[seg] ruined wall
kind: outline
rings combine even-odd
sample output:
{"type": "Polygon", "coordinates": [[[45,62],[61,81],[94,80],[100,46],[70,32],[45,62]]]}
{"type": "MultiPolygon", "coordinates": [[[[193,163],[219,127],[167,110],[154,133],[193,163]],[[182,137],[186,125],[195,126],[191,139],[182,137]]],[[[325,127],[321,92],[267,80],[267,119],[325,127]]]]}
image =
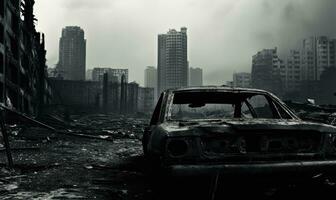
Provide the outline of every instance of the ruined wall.
{"type": "Polygon", "coordinates": [[[101,87],[100,83],[91,81],[78,81],[62,80],[58,80],[52,79],[50,82],[55,93],[54,104],[61,104],[68,107],[74,106],[75,107],[87,107],[85,108],[99,107],[99,98],[98,98],[101,93],[101,87]]]}
{"type": "Polygon", "coordinates": [[[93,109],[95,112],[121,114],[135,114],[139,112],[147,111],[151,110],[153,106],[154,92],[153,88],[146,88],[145,93],[141,92],[137,83],[126,83],[122,84],[114,82],[105,82],[87,81],[73,81],[67,80],[51,79],[50,81],[54,94],[54,99],[53,104],[62,105],[71,108],[93,109]],[[142,98],[138,98],[141,93],[142,98]]]}
{"type": "Polygon", "coordinates": [[[0,70],[0,101],[8,106],[12,107],[18,111],[31,115],[36,115],[40,113],[45,105],[50,102],[52,95],[47,79],[46,66],[46,53],[44,40],[44,36],[36,31],[34,22],[35,20],[33,9],[35,2],[34,0],[2,0],[0,4],[0,61],[1,65],[0,70]]]}

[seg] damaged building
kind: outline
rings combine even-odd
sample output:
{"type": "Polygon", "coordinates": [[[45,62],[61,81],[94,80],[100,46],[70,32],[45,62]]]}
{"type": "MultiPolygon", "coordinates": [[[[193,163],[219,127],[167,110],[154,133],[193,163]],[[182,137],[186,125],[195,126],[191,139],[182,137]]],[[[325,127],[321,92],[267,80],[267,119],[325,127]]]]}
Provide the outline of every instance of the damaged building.
{"type": "Polygon", "coordinates": [[[54,104],[60,104],[72,110],[82,110],[105,113],[126,114],[134,114],[138,112],[145,113],[149,113],[153,111],[154,103],[154,89],[150,88],[142,88],[135,82],[127,83],[125,74],[121,78],[121,82],[116,82],[109,79],[108,73],[105,73],[102,81],[76,81],[53,79],[50,81],[55,93],[54,104]]]}
{"type": "Polygon", "coordinates": [[[124,76],[125,74],[126,82],[128,82],[128,78],[129,74],[128,69],[112,68],[93,68],[92,70],[92,74],[90,78],[94,81],[103,81],[104,74],[107,73],[108,75],[109,80],[115,82],[121,82],[121,78],[123,74],[124,76]]]}
{"type": "Polygon", "coordinates": [[[333,87],[334,83],[334,77],[336,65],[336,39],[325,36],[314,36],[303,39],[298,48],[296,49],[291,49],[284,61],[278,57],[279,54],[277,48],[273,49],[265,49],[259,52],[253,57],[252,68],[252,87],[268,90],[286,99],[290,99],[296,101],[304,101],[307,99],[315,99],[317,104],[335,104],[335,97],[336,89],[333,87]]]}
{"type": "Polygon", "coordinates": [[[280,97],[283,93],[283,81],[281,77],[284,73],[283,70],[285,66],[284,62],[280,59],[278,55],[277,48],[272,49],[265,49],[259,52],[253,56],[252,67],[252,75],[251,73],[252,81],[252,87],[267,90],[279,95],[280,97]]]}
{"type": "Polygon", "coordinates": [[[155,99],[155,94],[156,96],[155,89],[153,88],[147,88],[139,87],[138,94],[138,112],[147,113],[153,110],[154,109],[155,99]]]}
{"type": "Polygon", "coordinates": [[[50,103],[52,95],[51,89],[47,79],[46,55],[44,35],[37,32],[35,28],[35,20],[33,9],[35,2],[34,0],[1,0],[0,3],[0,86],[0,101],[10,107],[20,112],[30,115],[36,115],[42,112],[44,105],[50,103]]]}
{"type": "Polygon", "coordinates": [[[88,109],[95,109],[97,105],[99,105],[100,101],[99,97],[100,84],[96,82],[90,81],[78,81],[66,80],[50,79],[50,83],[54,91],[54,104],[61,104],[66,106],[70,106],[76,108],[86,107],[88,109]]]}

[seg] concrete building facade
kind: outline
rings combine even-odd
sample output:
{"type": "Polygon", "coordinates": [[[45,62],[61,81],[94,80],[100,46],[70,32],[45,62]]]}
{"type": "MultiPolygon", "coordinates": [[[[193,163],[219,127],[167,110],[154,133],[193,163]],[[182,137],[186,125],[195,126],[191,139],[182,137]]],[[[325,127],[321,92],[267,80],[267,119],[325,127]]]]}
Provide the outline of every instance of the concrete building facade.
{"type": "MultiPolygon", "coordinates": [[[[156,98],[157,94],[158,80],[158,76],[157,68],[150,66],[149,66],[145,69],[144,76],[144,84],[145,88],[153,88],[155,96],[156,98]]],[[[154,102],[156,99],[155,97],[154,102]]]]}
{"type": "Polygon", "coordinates": [[[290,50],[290,53],[288,57],[287,57],[285,69],[285,77],[282,77],[285,82],[285,91],[288,92],[292,92],[299,91],[301,86],[302,78],[302,69],[301,52],[298,50],[290,50]]]}
{"type": "Polygon", "coordinates": [[[163,91],[170,88],[175,88],[184,87],[188,86],[188,51],[187,32],[187,28],[183,27],[180,32],[179,32],[174,29],[169,30],[168,33],[158,35],[158,96],[163,91]]]}
{"type": "Polygon", "coordinates": [[[251,73],[248,73],[242,72],[240,73],[234,73],[233,76],[233,86],[235,87],[250,88],[251,86],[251,73]]]}
{"type": "Polygon", "coordinates": [[[272,49],[265,49],[259,52],[253,56],[252,63],[252,68],[251,79],[252,87],[266,90],[270,91],[280,96],[283,95],[283,82],[282,77],[284,77],[286,72],[285,68],[285,64],[278,56],[277,52],[277,48],[272,49]]]}
{"type": "Polygon", "coordinates": [[[136,82],[129,83],[123,82],[121,83],[108,81],[106,74],[103,82],[93,81],[81,81],[61,80],[54,78],[50,80],[52,86],[57,96],[54,100],[53,104],[60,104],[74,111],[89,111],[99,113],[112,113],[125,115],[128,114],[135,114],[138,112],[146,113],[151,112],[153,108],[154,92],[153,88],[141,88],[136,82]]]}
{"type": "Polygon", "coordinates": [[[336,67],[336,39],[332,39],[325,36],[320,36],[318,37],[312,37],[304,39],[302,45],[301,49],[302,55],[302,80],[307,81],[313,81],[320,80],[320,77],[324,70],[329,67],[336,67]]]}
{"type": "Polygon", "coordinates": [[[36,31],[34,13],[35,0],[1,0],[0,3],[0,102],[20,112],[30,115],[39,115],[45,105],[49,103],[52,96],[51,88],[47,80],[46,53],[45,46],[44,35],[36,31]]]}
{"type": "Polygon", "coordinates": [[[301,45],[296,49],[291,50],[284,63],[277,55],[277,49],[268,49],[260,51],[253,57],[252,74],[252,86],[258,88],[269,90],[285,98],[297,101],[304,101],[308,98],[314,98],[316,102],[325,104],[334,102],[334,91],[327,89],[333,86],[326,86],[332,82],[331,77],[328,73],[334,72],[333,69],[336,69],[336,39],[324,36],[314,36],[302,40],[301,45]],[[322,90],[325,93],[322,95],[322,90]]]}
{"type": "Polygon", "coordinates": [[[154,108],[154,99],[155,93],[153,88],[139,87],[138,98],[138,112],[145,113],[152,113],[154,108]]]}
{"type": "Polygon", "coordinates": [[[203,70],[200,68],[194,68],[190,67],[189,72],[189,86],[203,86],[203,70]]]}
{"type": "Polygon", "coordinates": [[[107,68],[106,68],[93,68],[92,73],[92,80],[95,81],[103,81],[103,77],[106,72],[108,75],[108,80],[111,82],[116,82],[121,83],[121,79],[122,75],[125,75],[125,81],[128,82],[129,77],[129,73],[128,69],[107,68]]]}
{"type": "Polygon", "coordinates": [[[144,83],[145,87],[150,88],[157,88],[157,69],[155,67],[149,66],[145,69],[144,76],[144,83]]]}
{"type": "Polygon", "coordinates": [[[286,90],[289,94],[289,98],[301,101],[310,98],[314,98],[317,103],[332,103],[334,92],[328,89],[333,86],[327,86],[327,83],[330,82],[330,77],[327,73],[333,72],[333,69],[336,69],[336,39],[324,36],[313,36],[303,40],[298,51],[291,51],[287,61],[287,69],[286,90]],[[329,80],[322,80],[326,78],[329,80]],[[330,102],[327,101],[329,98],[330,102]]]}
{"type": "Polygon", "coordinates": [[[86,68],[86,41],[84,35],[84,30],[77,26],[67,26],[62,31],[62,35],[59,42],[59,62],[57,66],[61,77],[62,77],[66,80],[85,80],[86,68]]]}

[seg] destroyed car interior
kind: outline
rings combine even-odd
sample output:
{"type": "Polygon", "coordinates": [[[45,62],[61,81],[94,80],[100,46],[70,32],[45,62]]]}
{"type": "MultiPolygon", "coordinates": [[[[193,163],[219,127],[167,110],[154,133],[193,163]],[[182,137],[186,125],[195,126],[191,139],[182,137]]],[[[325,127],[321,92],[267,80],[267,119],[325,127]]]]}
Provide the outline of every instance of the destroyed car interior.
{"type": "Polygon", "coordinates": [[[283,118],[288,119],[292,118],[282,107],[267,97],[263,95],[252,93],[237,93],[211,92],[195,93],[191,92],[187,93],[177,93],[174,94],[174,98],[170,116],[169,115],[169,120],[183,120],[206,119],[240,118],[250,118],[279,119],[283,118]]]}

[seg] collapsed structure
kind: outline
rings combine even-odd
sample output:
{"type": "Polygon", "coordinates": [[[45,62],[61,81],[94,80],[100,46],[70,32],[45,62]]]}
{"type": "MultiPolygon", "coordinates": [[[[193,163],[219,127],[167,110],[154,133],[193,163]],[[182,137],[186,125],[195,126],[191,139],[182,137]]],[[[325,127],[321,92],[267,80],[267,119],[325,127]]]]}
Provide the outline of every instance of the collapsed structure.
{"type": "Polygon", "coordinates": [[[0,102],[22,113],[29,115],[37,115],[41,113],[45,104],[50,103],[52,94],[51,89],[47,79],[46,55],[44,35],[36,31],[34,22],[36,21],[34,16],[33,9],[35,2],[34,0],[1,0],[0,5],[0,102]]]}
{"type": "Polygon", "coordinates": [[[152,112],[154,105],[154,88],[145,88],[141,87],[135,82],[128,83],[124,74],[121,78],[121,82],[117,82],[109,79],[108,73],[105,73],[102,81],[77,81],[65,80],[51,79],[50,82],[55,93],[54,104],[61,104],[70,109],[73,110],[100,112],[120,114],[134,114],[138,112],[144,113],[148,113],[152,112]]]}

